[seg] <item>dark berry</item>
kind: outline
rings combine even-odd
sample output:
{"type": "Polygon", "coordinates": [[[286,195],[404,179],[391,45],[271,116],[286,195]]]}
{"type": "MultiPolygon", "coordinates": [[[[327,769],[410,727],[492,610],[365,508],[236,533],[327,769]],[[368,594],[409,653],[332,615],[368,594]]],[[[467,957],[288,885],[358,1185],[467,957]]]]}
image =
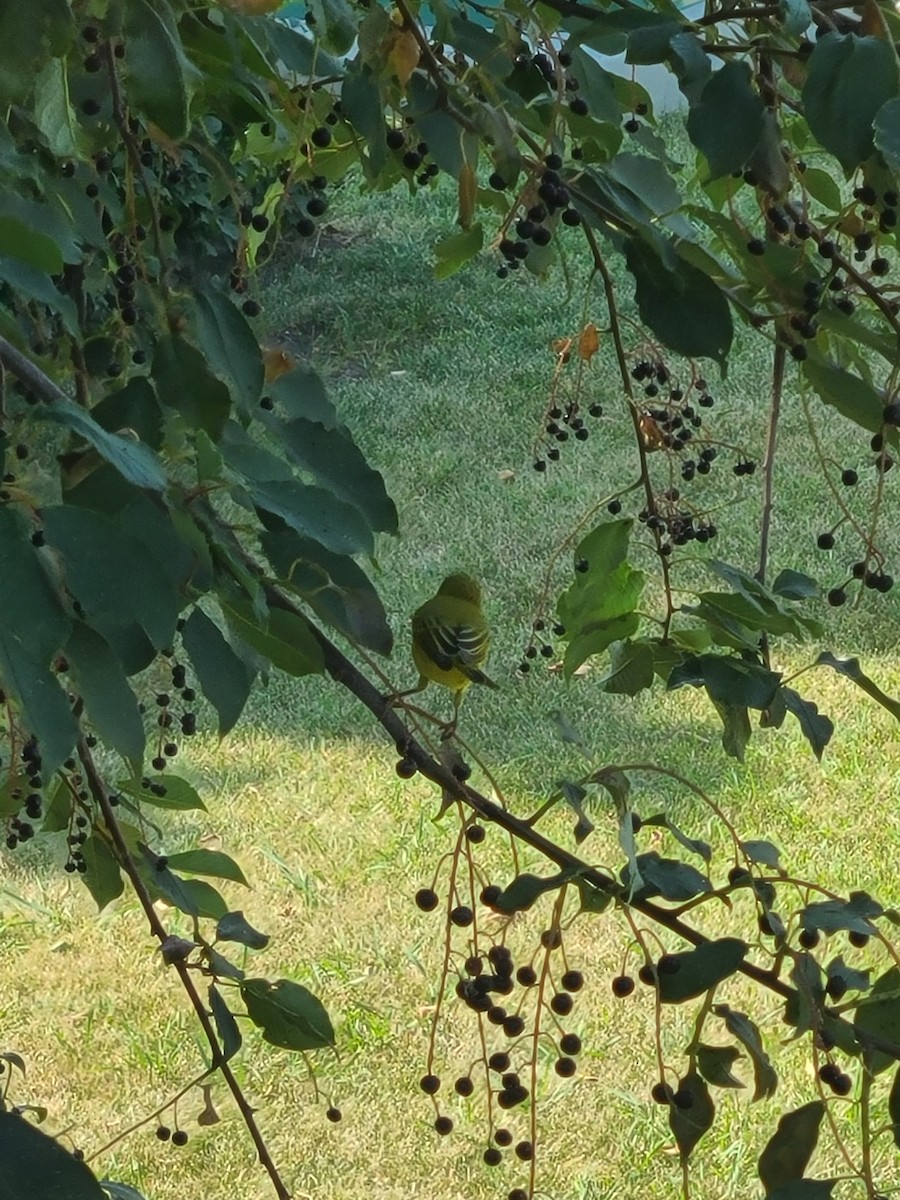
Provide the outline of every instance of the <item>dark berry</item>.
{"type": "Polygon", "coordinates": [[[326,1118],[332,1123],[336,1123],[340,1122],[342,1115],[340,1109],[334,1106],[330,1106],[326,1111],[326,1118]]]}
{"type": "Polygon", "coordinates": [[[551,998],[550,1005],[551,1010],[558,1015],[565,1016],[571,1013],[574,1003],[570,994],[563,992],[555,995],[551,998]]]}
{"type": "Polygon", "coordinates": [[[399,130],[389,130],[386,136],[386,145],[392,150],[398,150],[404,147],[405,139],[403,132],[399,130]]]}
{"type": "Polygon", "coordinates": [[[260,308],[258,302],[252,299],[246,299],[241,306],[245,316],[252,318],[259,316],[260,308]]]}
{"type": "Polygon", "coordinates": [[[833,534],[830,532],[823,532],[818,535],[817,540],[817,545],[820,550],[830,550],[834,547],[835,541],[833,534]]]}
{"type": "Polygon", "coordinates": [[[175,1130],[172,1134],[171,1141],[174,1146],[181,1147],[187,1144],[188,1140],[188,1133],[184,1130],[175,1130]]]}
{"type": "Polygon", "coordinates": [[[311,142],[318,148],[325,148],[331,144],[332,136],[330,129],[325,125],[314,130],[310,137],[311,142]]]}
{"type": "Polygon", "coordinates": [[[835,587],[830,590],[827,595],[828,604],[834,607],[838,607],[844,604],[847,599],[847,593],[842,587],[835,587]]]}
{"type": "Polygon", "coordinates": [[[428,1095],[433,1095],[437,1093],[440,1088],[440,1079],[437,1075],[431,1074],[427,1074],[421,1078],[419,1086],[424,1093],[428,1095]]]}
{"type": "Polygon", "coordinates": [[[533,967],[529,966],[521,966],[516,973],[516,978],[519,984],[524,987],[530,987],[535,985],[537,981],[537,974],[533,967]]]}
{"type": "Polygon", "coordinates": [[[435,1131],[441,1136],[445,1136],[452,1132],[453,1126],[453,1119],[446,1115],[441,1115],[436,1118],[434,1124],[435,1131]]]}
{"type": "Polygon", "coordinates": [[[850,931],[848,935],[848,939],[851,945],[858,948],[863,948],[869,943],[869,935],[863,932],[854,931],[850,931]]]}
{"type": "Polygon", "coordinates": [[[529,1161],[533,1158],[534,1152],[533,1144],[529,1141],[520,1141],[515,1148],[515,1155],[522,1161],[529,1161]]]}
{"type": "Polygon", "coordinates": [[[462,1097],[468,1097],[472,1095],[474,1091],[474,1082],[469,1076],[462,1076],[457,1079],[454,1084],[454,1089],[457,1094],[462,1097]]]}
{"type": "Polygon", "coordinates": [[[578,992],[583,986],[584,982],[584,978],[581,972],[576,970],[569,970],[564,973],[561,978],[561,985],[564,990],[568,992],[578,992]]]}
{"type": "Polygon", "coordinates": [[[499,173],[495,172],[489,176],[489,186],[493,189],[499,191],[505,190],[507,185],[503,177],[499,173]]]}
{"type": "Polygon", "coordinates": [[[485,1164],[492,1167],[499,1165],[502,1161],[502,1153],[497,1147],[487,1147],[483,1154],[483,1160],[485,1164]]]}
{"type": "Polygon", "coordinates": [[[672,1101],[673,1093],[671,1087],[667,1084],[663,1082],[657,1082],[653,1087],[651,1091],[651,1097],[654,1102],[658,1104],[668,1104],[672,1101]]]}
{"type": "Polygon", "coordinates": [[[157,1138],[161,1141],[168,1141],[173,1133],[168,1126],[163,1125],[159,1125],[155,1132],[157,1138]]]}
{"type": "Polygon", "coordinates": [[[415,894],[415,902],[417,907],[424,912],[431,912],[436,908],[439,902],[438,896],[434,890],[429,888],[422,888],[415,894]]]}
{"type": "Polygon", "coordinates": [[[841,481],[844,486],[853,486],[857,484],[858,480],[858,473],[854,470],[849,468],[843,470],[841,474],[841,481]]]}
{"type": "Polygon", "coordinates": [[[498,1128],[494,1134],[494,1140],[497,1145],[503,1147],[507,1147],[512,1144],[513,1138],[511,1131],[505,1128],[498,1128]]]}
{"type": "Polygon", "coordinates": [[[472,924],[474,917],[472,909],[466,905],[458,905],[452,909],[449,915],[451,923],[459,927],[466,927],[472,924]]]}
{"type": "Polygon", "coordinates": [[[747,242],[747,249],[750,254],[756,256],[762,256],[765,252],[765,242],[759,238],[754,238],[747,242]]]}
{"type": "Polygon", "coordinates": [[[395,769],[398,776],[404,779],[408,779],[416,774],[417,768],[415,761],[407,756],[397,761],[395,769]]]}
{"type": "Polygon", "coordinates": [[[799,943],[801,947],[807,950],[812,950],[819,944],[820,936],[817,930],[813,929],[802,929],[799,936],[799,943]]]}
{"type": "Polygon", "coordinates": [[[560,1077],[567,1078],[574,1076],[577,1071],[577,1064],[574,1059],[567,1057],[562,1057],[555,1062],[555,1071],[560,1077]]]}

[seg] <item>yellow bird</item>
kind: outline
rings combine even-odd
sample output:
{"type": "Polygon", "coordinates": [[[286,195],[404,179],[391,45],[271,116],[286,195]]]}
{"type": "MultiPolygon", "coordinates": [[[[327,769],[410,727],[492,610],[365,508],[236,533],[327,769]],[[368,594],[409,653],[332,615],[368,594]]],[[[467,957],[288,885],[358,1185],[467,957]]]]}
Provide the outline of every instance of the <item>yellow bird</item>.
{"type": "Polygon", "coordinates": [[[403,695],[413,694],[422,690],[431,682],[443,685],[454,692],[454,717],[446,732],[447,737],[455,730],[462,696],[472,682],[494,688],[498,686],[480,670],[489,655],[490,635],[481,607],[481,588],[475,580],[466,574],[453,574],[444,579],[436,595],[421,606],[414,614],[412,620],[412,648],[414,660],[420,674],[418,686],[403,695]]]}

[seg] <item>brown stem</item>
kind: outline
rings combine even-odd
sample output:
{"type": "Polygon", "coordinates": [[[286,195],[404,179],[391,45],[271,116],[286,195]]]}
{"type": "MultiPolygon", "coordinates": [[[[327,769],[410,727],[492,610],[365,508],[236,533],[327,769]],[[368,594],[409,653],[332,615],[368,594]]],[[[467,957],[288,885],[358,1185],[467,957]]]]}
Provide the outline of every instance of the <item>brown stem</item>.
{"type": "Polygon", "coordinates": [[[444,108],[455,121],[468,132],[475,134],[479,132],[475,125],[453,104],[445,76],[437,59],[432,50],[422,29],[412,14],[405,0],[396,0],[396,8],[403,18],[403,27],[411,32],[419,48],[420,55],[426,70],[438,90],[440,107],[444,108]]]}
{"type": "Polygon", "coordinates": [[[114,120],[127,150],[132,167],[139,180],[151,214],[151,226],[155,249],[160,265],[160,284],[165,292],[165,282],[168,271],[167,262],[160,225],[158,208],[155,195],[149,184],[141,159],[140,150],[130,127],[120,86],[112,42],[107,41],[103,47],[110,84],[110,90],[114,120]]]}
{"type": "MultiPolygon", "coordinates": [[[[255,1146],[260,1162],[268,1174],[279,1200],[291,1200],[291,1194],[282,1180],[256,1122],[253,1109],[245,1097],[239,1082],[225,1059],[206,1005],[195,984],[188,967],[185,963],[176,961],[172,965],[176,970],[209,1045],[212,1056],[212,1068],[220,1071],[233,1097],[255,1146]]],[[[149,923],[151,931],[161,944],[166,941],[168,934],[154,907],[152,899],[140,875],[119,827],[117,817],[87,743],[81,738],[78,747],[78,753],[91,796],[102,814],[113,844],[116,856],[127,876],[149,923]]]]}
{"type": "MultiPolygon", "coordinates": [[[[760,529],[760,545],[757,577],[761,583],[765,584],[769,553],[772,514],[774,507],[774,471],[778,431],[782,400],[786,349],[779,341],[775,346],[769,416],[765,445],[763,469],[763,505],[760,529]]],[[[767,635],[763,634],[760,640],[760,646],[766,667],[771,667],[767,635]]]]}
{"type": "MultiPolygon", "coordinates": [[[[620,325],[613,281],[593,230],[585,225],[584,230],[592,255],[594,264],[602,279],[618,367],[628,402],[629,414],[633,425],[648,512],[652,514],[658,511],[649,470],[648,458],[640,423],[640,419],[634,397],[620,325]]],[[[662,544],[662,533],[654,526],[652,531],[662,572],[664,592],[666,600],[666,613],[663,624],[662,641],[667,640],[674,607],[671,586],[669,561],[667,556],[659,552],[662,544]]]]}
{"type": "Polygon", "coordinates": [[[5,338],[0,335],[0,362],[6,370],[13,374],[32,396],[38,401],[51,404],[55,403],[72,404],[71,398],[64,392],[38,367],[5,338]]]}

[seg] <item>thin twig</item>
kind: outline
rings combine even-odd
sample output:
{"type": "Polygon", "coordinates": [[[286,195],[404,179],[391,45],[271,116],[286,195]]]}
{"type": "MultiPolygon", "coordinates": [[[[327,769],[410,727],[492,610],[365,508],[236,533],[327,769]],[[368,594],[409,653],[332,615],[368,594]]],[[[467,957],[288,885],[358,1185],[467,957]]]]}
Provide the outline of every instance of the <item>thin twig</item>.
{"type": "MultiPolygon", "coordinates": [[[[219,1069],[233,1097],[256,1148],[260,1162],[269,1176],[279,1200],[291,1200],[291,1196],[276,1167],[254,1117],[254,1111],[245,1096],[239,1082],[225,1059],[206,1004],[198,991],[187,964],[177,961],[171,964],[177,972],[210,1048],[212,1056],[212,1067],[219,1069]]],[[[127,876],[149,923],[151,931],[162,945],[169,935],[154,907],[152,899],[141,877],[123,836],[105,786],[86,742],[81,738],[78,747],[78,754],[92,798],[101,812],[113,843],[116,857],[127,876]]]]}

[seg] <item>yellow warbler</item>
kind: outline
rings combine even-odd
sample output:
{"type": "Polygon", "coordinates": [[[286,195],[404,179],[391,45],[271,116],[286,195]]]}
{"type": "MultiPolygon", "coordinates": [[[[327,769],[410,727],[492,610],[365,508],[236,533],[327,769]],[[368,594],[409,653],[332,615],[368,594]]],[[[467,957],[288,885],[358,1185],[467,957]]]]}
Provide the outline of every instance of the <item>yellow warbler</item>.
{"type": "Polygon", "coordinates": [[[412,620],[412,652],[420,677],[417,687],[404,694],[411,694],[422,690],[432,681],[453,690],[454,695],[454,716],[447,733],[455,730],[461,698],[472,682],[497,688],[481,669],[489,652],[490,634],[482,612],[480,585],[466,574],[453,574],[444,579],[436,595],[421,606],[414,614],[412,620]]]}

